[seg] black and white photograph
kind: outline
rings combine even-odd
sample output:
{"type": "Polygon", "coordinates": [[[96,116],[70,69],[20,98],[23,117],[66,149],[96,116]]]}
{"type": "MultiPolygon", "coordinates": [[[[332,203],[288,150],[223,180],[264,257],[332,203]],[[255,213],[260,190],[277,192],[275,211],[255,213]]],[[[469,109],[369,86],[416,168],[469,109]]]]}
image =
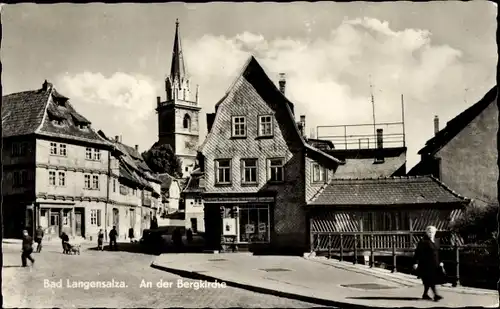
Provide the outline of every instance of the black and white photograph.
{"type": "Polygon", "coordinates": [[[499,182],[497,79],[497,4],[492,1],[317,2],[18,3],[1,5],[1,138],[2,308],[430,308],[499,307],[499,182]]]}

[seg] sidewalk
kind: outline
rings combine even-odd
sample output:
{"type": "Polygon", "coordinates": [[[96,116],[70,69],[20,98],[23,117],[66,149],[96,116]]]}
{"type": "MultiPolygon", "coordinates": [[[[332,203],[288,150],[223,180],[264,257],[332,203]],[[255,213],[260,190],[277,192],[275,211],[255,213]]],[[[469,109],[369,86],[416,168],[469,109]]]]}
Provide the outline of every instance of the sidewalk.
{"type": "Polygon", "coordinates": [[[164,254],[156,258],[151,266],[186,277],[201,280],[224,282],[228,285],[263,293],[276,295],[323,305],[345,308],[402,307],[427,308],[498,307],[498,295],[494,292],[487,294],[482,290],[477,293],[464,293],[457,290],[441,288],[440,294],[445,298],[438,303],[421,300],[422,287],[416,283],[400,282],[392,277],[388,279],[381,275],[376,276],[340,267],[334,267],[319,260],[312,260],[299,257],[279,256],[253,256],[249,254],[229,253],[225,254],[164,254]]]}

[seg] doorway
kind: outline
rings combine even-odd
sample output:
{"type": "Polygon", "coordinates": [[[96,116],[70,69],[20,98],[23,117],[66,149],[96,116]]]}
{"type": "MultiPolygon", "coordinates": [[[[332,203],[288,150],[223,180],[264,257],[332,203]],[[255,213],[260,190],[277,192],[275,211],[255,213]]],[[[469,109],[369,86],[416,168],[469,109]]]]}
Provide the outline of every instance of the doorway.
{"type": "Polygon", "coordinates": [[[83,213],[80,211],[75,211],[75,228],[76,236],[82,236],[83,234],[83,223],[82,225],[83,219],[83,213]]]}
{"type": "Polygon", "coordinates": [[[205,205],[205,210],[204,208],[205,214],[204,218],[205,224],[205,230],[207,249],[214,250],[219,250],[221,245],[222,223],[220,208],[216,205],[208,205],[210,206],[205,205]]]}
{"type": "Polygon", "coordinates": [[[51,213],[50,216],[50,223],[49,228],[50,234],[59,235],[60,231],[60,218],[59,213],[51,213]]]}
{"type": "Polygon", "coordinates": [[[117,227],[116,228],[116,230],[119,236],[119,210],[117,208],[113,208],[113,226],[117,227]]]}

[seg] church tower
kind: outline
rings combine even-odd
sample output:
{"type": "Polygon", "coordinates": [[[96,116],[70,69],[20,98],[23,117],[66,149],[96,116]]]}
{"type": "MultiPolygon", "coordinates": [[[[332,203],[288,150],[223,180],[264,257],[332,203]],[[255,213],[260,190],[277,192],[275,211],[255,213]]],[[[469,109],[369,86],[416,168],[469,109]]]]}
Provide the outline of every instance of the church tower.
{"type": "Polygon", "coordinates": [[[171,146],[174,152],[179,158],[182,164],[183,177],[188,177],[194,168],[196,163],[197,149],[199,141],[199,113],[201,108],[198,104],[198,86],[194,98],[191,91],[189,78],[186,70],[181,46],[178,20],[176,20],[176,27],[174,41],[170,74],[165,80],[166,101],[162,101],[160,97],[157,97],[157,104],[159,139],[159,144],[167,144],[171,146]]]}

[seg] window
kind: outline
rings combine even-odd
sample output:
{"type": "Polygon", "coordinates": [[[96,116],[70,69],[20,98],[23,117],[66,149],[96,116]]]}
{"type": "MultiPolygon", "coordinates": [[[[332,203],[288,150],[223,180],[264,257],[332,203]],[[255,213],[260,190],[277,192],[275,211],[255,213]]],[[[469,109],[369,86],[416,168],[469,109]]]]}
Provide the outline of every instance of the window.
{"type": "Polygon", "coordinates": [[[50,154],[53,155],[57,155],[58,151],[57,152],[58,147],[57,149],[57,143],[50,143],[50,154]]]}
{"type": "Polygon", "coordinates": [[[88,160],[99,161],[101,160],[101,156],[100,149],[98,149],[87,147],[86,150],[86,159],[88,160]]]}
{"type": "Polygon", "coordinates": [[[197,233],[197,218],[192,218],[190,219],[191,223],[191,228],[193,233],[197,233]]]}
{"type": "Polygon", "coordinates": [[[52,155],[67,156],[67,146],[64,144],[50,143],[50,154],[52,155]]]}
{"type": "Polygon", "coordinates": [[[97,225],[98,210],[96,209],[92,209],[90,215],[90,220],[91,225],[97,225]]]}
{"type": "Polygon", "coordinates": [[[93,188],[91,186],[91,176],[87,174],[85,175],[84,176],[84,187],[85,189],[89,189],[93,188]]]}
{"type": "Polygon", "coordinates": [[[283,159],[270,159],[269,162],[269,180],[273,182],[280,182],[284,181],[284,174],[283,159]]]}
{"type": "Polygon", "coordinates": [[[113,192],[116,192],[116,179],[113,179],[113,192]]]}
{"type": "Polygon", "coordinates": [[[92,148],[88,147],[86,149],[86,159],[88,160],[92,160],[92,148]]]}
{"type": "Polygon", "coordinates": [[[183,128],[186,129],[190,130],[191,128],[191,120],[189,115],[187,114],[185,114],[183,121],[183,128]]]}
{"type": "Polygon", "coordinates": [[[59,155],[62,156],[67,156],[67,152],[66,145],[64,144],[60,144],[59,147],[59,155]]]}
{"type": "Polygon", "coordinates": [[[92,178],[93,180],[92,185],[92,189],[97,190],[99,190],[99,176],[97,175],[93,175],[92,178]]]}
{"type": "Polygon", "coordinates": [[[94,149],[94,154],[93,158],[95,161],[99,161],[101,160],[101,156],[100,149],[94,149]]]}
{"type": "Polygon", "coordinates": [[[14,171],[13,176],[13,186],[15,187],[20,186],[22,181],[21,178],[20,172],[16,171],[14,171]]]}
{"type": "Polygon", "coordinates": [[[313,163],[312,166],[312,172],[313,182],[322,183],[326,181],[326,169],[318,164],[319,163],[313,163]]]}
{"type": "Polygon", "coordinates": [[[14,143],[12,144],[11,155],[13,157],[21,157],[26,155],[27,151],[27,144],[23,142],[19,143],[14,143]]]}
{"type": "Polygon", "coordinates": [[[259,136],[273,136],[272,117],[271,115],[266,115],[264,116],[260,116],[259,119],[259,136]]]}
{"type": "Polygon", "coordinates": [[[235,137],[246,137],[246,121],[245,117],[239,116],[232,118],[232,136],[235,137]]]}
{"type": "Polygon", "coordinates": [[[53,120],[53,124],[59,126],[63,126],[64,122],[62,121],[64,120],[57,119],[53,120]]]}
{"type": "Polygon", "coordinates": [[[230,160],[224,159],[226,160],[217,160],[216,163],[216,167],[217,171],[216,176],[217,177],[216,182],[219,184],[227,184],[231,183],[231,179],[230,160]]]}
{"type": "Polygon", "coordinates": [[[269,209],[267,205],[250,205],[239,208],[239,236],[241,242],[269,242],[270,238],[269,213],[269,209]]]}
{"type": "Polygon", "coordinates": [[[363,213],[363,231],[406,231],[410,230],[409,221],[409,216],[408,212],[402,211],[395,211],[391,212],[367,212],[363,213]]]}
{"type": "Polygon", "coordinates": [[[65,186],[65,172],[58,172],[58,185],[61,186],[65,186]]]}
{"type": "Polygon", "coordinates": [[[243,159],[242,162],[242,182],[245,183],[256,183],[257,181],[257,159],[243,159]]]}
{"type": "Polygon", "coordinates": [[[49,185],[55,186],[56,184],[56,172],[54,171],[49,171],[49,185]]]}

